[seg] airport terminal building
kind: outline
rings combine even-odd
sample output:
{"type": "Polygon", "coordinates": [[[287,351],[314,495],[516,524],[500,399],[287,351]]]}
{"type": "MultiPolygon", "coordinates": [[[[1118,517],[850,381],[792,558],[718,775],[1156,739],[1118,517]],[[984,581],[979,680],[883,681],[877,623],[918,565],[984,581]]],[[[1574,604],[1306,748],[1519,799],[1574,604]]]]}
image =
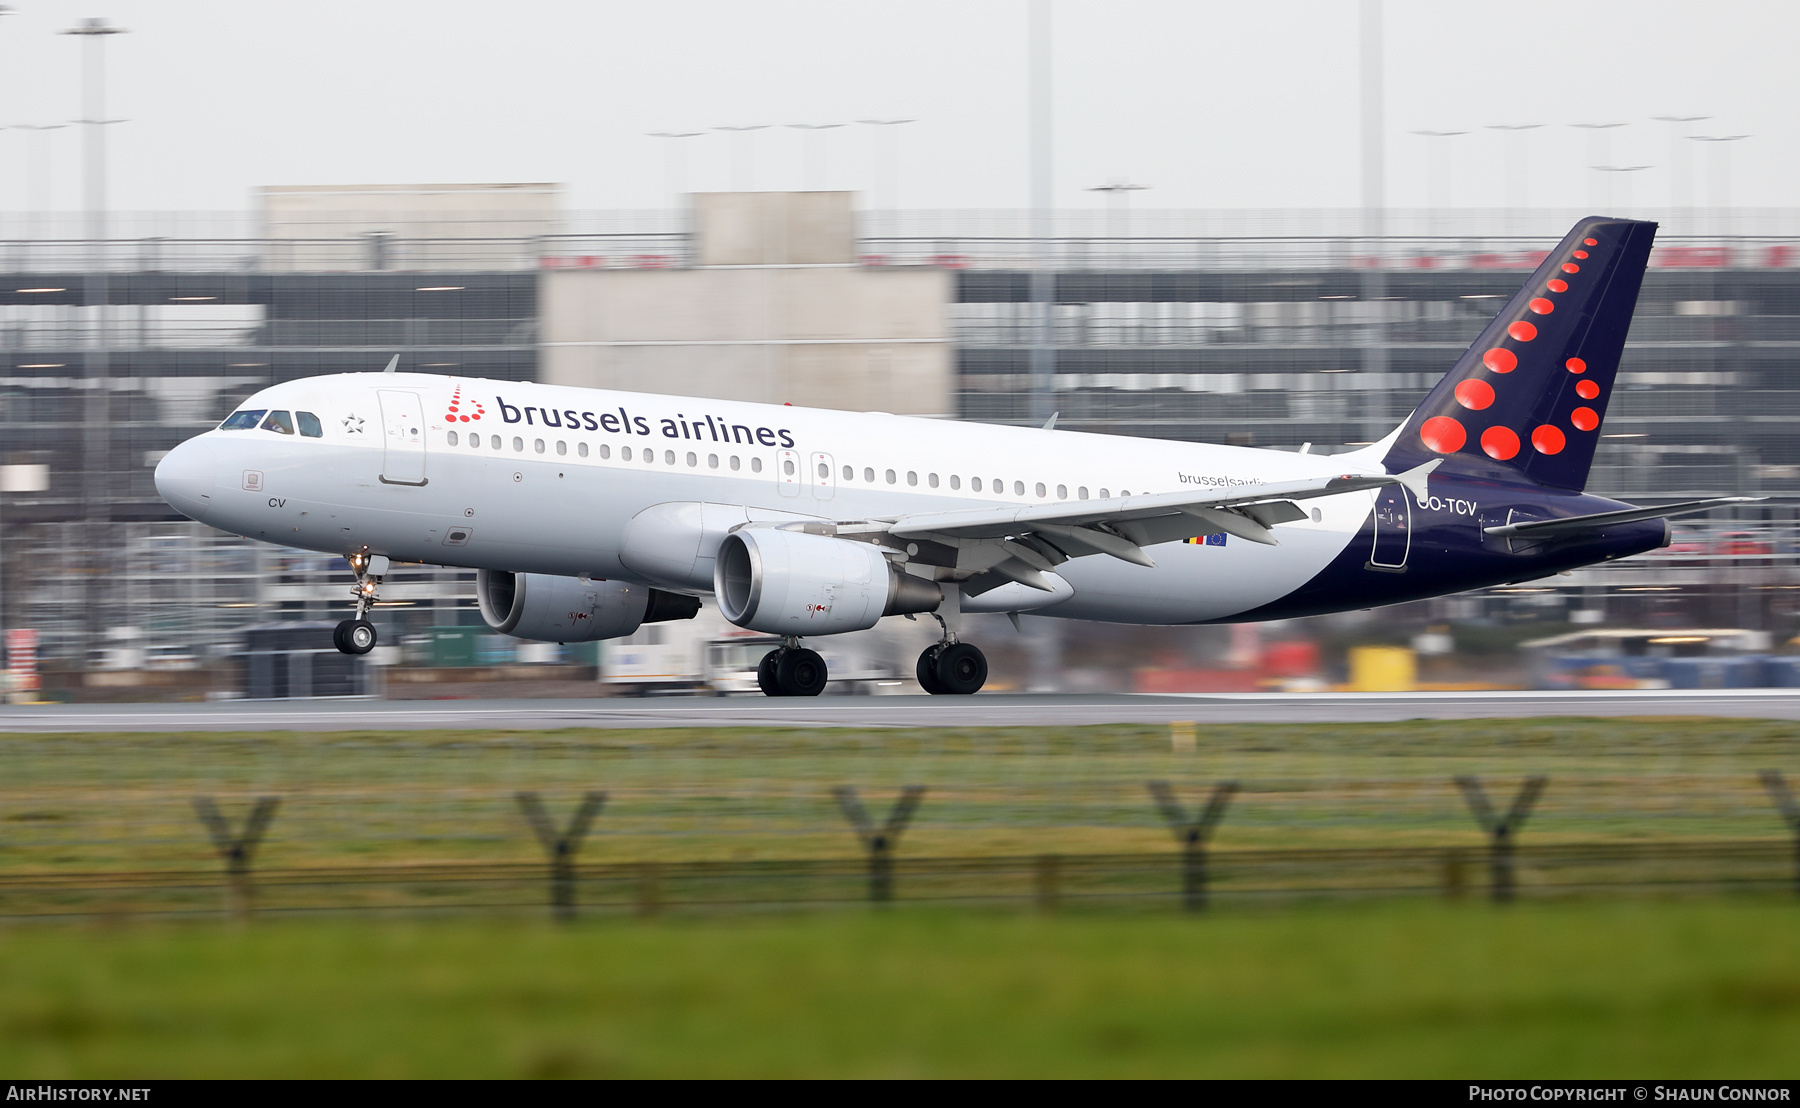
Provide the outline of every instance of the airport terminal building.
{"type": "MultiPolygon", "coordinates": [[[[323,373],[378,369],[397,354],[401,369],[1026,424],[1053,410],[1062,429],[1329,451],[1389,432],[1451,364],[1577,214],[1529,213],[1533,233],[1354,235],[1353,213],[1143,213],[1128,222],[1100,212],[1059,213],[1052,242],[1031,239],[1025,213],[859,213],[850,193],[703,194],[685,212],[569,213],[557,185],[265,188],[250,214],[115,216],[109,242],[88,243],[43,220],[0,216],[0,626],[37,628],[48,664],[99,671],[168,664],[225,647],[245,625],[339,617],[349,581],[326,557],[262,547],[180,520],[157,498],[150,476],[160,455],[265,385],[323,373]]],[[[1729,233],[1663,236],[1647,276],[1590,489],[1645,503],[1721,494],[1800,494],[1800,376],[1800,231],[1788,213],[1741,213],[1729,233]]],[[[1418,620],[1539,612],[1556,619],[1710,622],[1792,633],[1799,527],[1782,500],[1682,525],[1675,549],[1611,567],[1440,603],[1418,620]]],[[[390,577],[383,616],[399,630],[474,622],[471,574],[423,567],[390,577]]]]}

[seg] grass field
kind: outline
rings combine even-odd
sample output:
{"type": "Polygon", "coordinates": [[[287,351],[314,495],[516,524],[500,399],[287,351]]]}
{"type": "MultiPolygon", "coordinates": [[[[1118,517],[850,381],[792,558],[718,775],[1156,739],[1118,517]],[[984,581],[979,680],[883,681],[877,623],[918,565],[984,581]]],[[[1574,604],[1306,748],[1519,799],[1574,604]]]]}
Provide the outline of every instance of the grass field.
{"type": "Polygon", "coordinates": [[[1396,901],[1207,915],[1020,914],[913,910],[602,923],[291,921],[252,925],[14,928],[0,934],[0,1071],[10,1077],[301,1076],[1043,1076],[1796,1077],[1800,1064],[1800,904],[1741,900],[1486,905],[1396,901]]]}
{"type": "Polygon", "coordinates": [[[1172,844],[1143,787],[1147,778],[1171,779],[1193,805],[1213,782],[1232,777],[1245,785],[1217,836],[1222,849],[1480,844],[1480,835],[1449,778],[1461,772],[1482,776],[1502,805],[1526,773],[1552,779],[1525,833],[1531,843],[1784,837],[1754,774],[1775,767],[1800,780],[1800,724],[1744,720],[1545,720],[1383,724],[1199,726],[1197,751],[1172,752],[1167,728],[1140,726],[1032,729],[455,732],[0,736],[0,873],[204,868],[216,863],[189,805],[195,794],[215,795],[234,819],[261,793],[284,798],[258,862],[271,867],[434,861],[531,861],[541,857],[511,798],[516,789],[538,789],[561,820],[585,788],[605,789],[610,797],[582,857],[602,861],[843,857],[857,850],[829,793],[839,783],[858,786],[880,810],[905,783],[931,789],[903,843],[908,855],[955,855],[1161,851],[1172,844]]]}

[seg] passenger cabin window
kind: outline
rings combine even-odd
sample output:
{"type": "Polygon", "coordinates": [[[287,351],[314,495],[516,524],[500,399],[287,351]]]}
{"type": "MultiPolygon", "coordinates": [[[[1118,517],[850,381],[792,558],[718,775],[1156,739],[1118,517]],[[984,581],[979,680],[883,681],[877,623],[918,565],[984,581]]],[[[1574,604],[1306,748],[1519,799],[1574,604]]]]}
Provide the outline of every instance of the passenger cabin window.
{"type": "Polygon", "coordinates": [[[220,429],[227,430],[235,430],[254,429],[266,413],[266,409],[238,411],[230,416],[220,425],[220,429]]]}
{"type": "Polygon", "coordinates": [[[961,479],[959,475],[950,475],[949,481],[951,490],[959,490],[961,487],[961,479]]]}
{"type": "Polygon", "coordinates": [[[975,492],[981,492],[983,487],[982,479],[978,477],[973,477],[971,480],[971,489],[975,492]]]}
{"type": "Polygon", "coordinates": [[[448,445],[453,446],[458,445],[459,440],[458,433],[453,430],[447,432],[447,441],[448,445]]]}
{"type": "Polygon", "coordinates": [[[271,411],[262,424],[262,429],[289,435],[295,434],[291,414],[284,410],[271,411]]]}
{"type": "Polygon", "coordinates": [[[939,476],[935,473],[930,473],[928,476],[928,486],[935,489],[939,487],[939,476]]]}
{"type": "Polygon", "coordinates": [[[322,425],[318,416],[312,412],[301,411],[296,413],[299,432],[303,437],[322,438],[322,425]]]}

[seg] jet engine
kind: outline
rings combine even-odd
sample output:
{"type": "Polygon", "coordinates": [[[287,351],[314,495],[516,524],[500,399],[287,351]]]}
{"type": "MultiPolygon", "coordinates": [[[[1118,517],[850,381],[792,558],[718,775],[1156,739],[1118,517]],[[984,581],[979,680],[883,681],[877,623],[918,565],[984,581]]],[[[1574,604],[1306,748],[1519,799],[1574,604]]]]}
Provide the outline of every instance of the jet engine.
{"type": "Polygon", "coordinates": [[[516,573],[483,569],[477,572],[477,605],[486,624],[496,631],[521,638],[561,643],[593,641],[630,635],[643,623],[693,618],[699,610],[699,599],[636,584],[607,580],[585,581],[579,578],[529,573],[516,573]]]}
{"type": "Polygon", "coordinates": [[[865,543],[777,528],[743,528],[724,537],[715,560],[715,593],[722,615],[738,626],[770,634],[814,635],[846,632],[872,628],[882,616],[934,611],[944,600],[939,584],[906,573],[891,564],[878,547],[865,543]]]}

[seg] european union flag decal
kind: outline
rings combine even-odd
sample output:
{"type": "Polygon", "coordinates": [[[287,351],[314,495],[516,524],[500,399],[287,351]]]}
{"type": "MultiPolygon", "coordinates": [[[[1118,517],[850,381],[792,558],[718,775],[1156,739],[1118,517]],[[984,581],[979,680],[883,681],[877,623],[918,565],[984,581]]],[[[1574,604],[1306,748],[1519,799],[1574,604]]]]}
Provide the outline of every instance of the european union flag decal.
{"type": "Polygon", "coordinates": [[[1223,533],[1216,533],[1200,536],[1196,536],[1185,539],[1185,543],[1197,545],[1220,546],[1225,546],[1227,536],[1223,533]]]}

